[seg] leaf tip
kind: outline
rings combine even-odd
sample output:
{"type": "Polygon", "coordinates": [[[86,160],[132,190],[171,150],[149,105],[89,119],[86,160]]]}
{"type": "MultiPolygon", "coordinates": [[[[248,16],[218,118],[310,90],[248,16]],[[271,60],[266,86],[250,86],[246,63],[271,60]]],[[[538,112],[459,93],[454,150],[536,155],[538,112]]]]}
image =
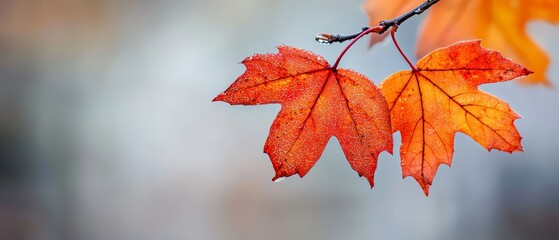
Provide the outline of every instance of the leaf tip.
{"type": "Polygon", "coordinates": [[[431,185],[429,184],[424,184],[426,185],[422,186],[423,191],[427,198],[429,195],[429,190],[431,185]]]}
{"type": "Polygon", "coordinates": [[[275,183],[278,183],[284,180],[285,178],[285,176],[276,176],[271,180],[275,183]]]}
{"type": "Polygon", "coordinates": [[[221,102],[226,102],[225,99],[225,95],[226,95],[224,91],[223,93],[221,93],[214,98],[213,97],[212,102],[223,101],[221,102]]]}
{"type": "MultiPolygon", "coordinates": [[[[531,70],[521,65],[519,65],[521,68],[519,75],[519,77],[524,77],[529,75],[534,74],[534,71],[531,70]]],[[[546,85],[550,84],[549,81],[544,81],[546,82],[542,82],[542,84],[546,85]]]]}
{"type": "Polygon", "coordinates": [[[431,183],[428,183],[424,181],[426,179],[416,179],[418,183],[422,189],[426,197],[430,196],[429,195],[429,191],[431,186],[431,183]]]}
{"type": "Polygon", "coordinates": [[[419,177],[420,176],[414,176],[415,179],[419,185],[422,189],[424,193],[426,196],[427,198],[429,195],[429,191],[432,184],[432,178],[431,181],[430,181],[423,176],[419,177]],[[427,182],[428,181],[430,182],[427,182]]]}
{"type": "Polygon", "coordinates": [[[290,52],[291,51],[300,51],[307,52],[307,51],[302,49],[298,49],[298,48],[287,45],[280,45],[275,48],[278,49],[279,54],[286,54],[290,52]]]}
{"type": "Polygon", "coordinates": [[[366,177],[367,181],[369,182],[370,188],[371,190],[374,186],[374,175],[366,177]]]}
{"type": "Polygon", "coordinates": [[[509,152],[511,155],[514,152],[524,152],[523,146],[522,145],[522,141],[523,137],[519,135],[518,136],[518,145],[514,146],[514,148],[510,151],[509,152]]]}

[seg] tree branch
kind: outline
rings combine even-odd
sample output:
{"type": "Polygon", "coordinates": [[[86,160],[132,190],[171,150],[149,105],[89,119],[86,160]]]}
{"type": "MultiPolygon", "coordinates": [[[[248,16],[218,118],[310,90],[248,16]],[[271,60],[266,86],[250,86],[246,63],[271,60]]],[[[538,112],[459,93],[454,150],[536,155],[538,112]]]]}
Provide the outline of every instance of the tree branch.
{"type": "Polygon", "coordinates": [[[384,20],[379,22],[379,26],[380,24],[383,28],[383,31],[378,34],[381,34],[387,30],[391,27],[395,25],[400,25],[412,16],[421,14],[422,13],[436,3],[440,1],[438,0],[428,0],[423,3],[417,7],[398,17],[390,20],[384,20]]]}
{"type": "Polygon", "coordinates": [[[361,32],[349,35],[336,34],[334,35],[326,33],[319,34],[314,38],[317,42],[325,44],[330,44],[336,42],[343,42],[347,40],[353,39],[365,32],[369,33],[374,32],[381,34],[388,30],[391,26],[400,25],[412,16],[421,14],[422,13],[441,0],[427,0],[421,4],[408,12],[393,19],[380,21],[378,26],[372,27],[376,29],[374,31],[370,31],[369,27],[364,27],[361,32]]]}

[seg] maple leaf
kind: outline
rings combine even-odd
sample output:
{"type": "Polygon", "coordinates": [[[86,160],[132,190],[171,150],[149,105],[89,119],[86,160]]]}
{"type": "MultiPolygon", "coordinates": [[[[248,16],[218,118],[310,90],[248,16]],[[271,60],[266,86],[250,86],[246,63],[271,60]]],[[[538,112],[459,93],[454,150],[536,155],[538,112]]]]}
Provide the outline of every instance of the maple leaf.
{"type": "Polygon", "coordinates": [[[245,59],[242,63],[247,67],[246,72],[237,78],[227,90],[216,97],[213,101],[223,101],[233,104],[253,105],[257,104],[280,103],[282,107],[272,126],[263,151],[269,155],[276,173],[274,180],[298,173],[301,178],[308,172],[320,157],[330,137],[336,136],[352,168],[361,176],[365,176],[373,188],[374,183],[373,179],[379,153],[383,151],[392,152],[393,143],[388,110],[385,100],[380,91],[367,77],[350,70],[332,68],[324,58],[307,51],[287,46],[280,46],[278,54],[258,54],[245,59]]]}
{"type": "MultiPolygon", "coordinates": [[[[550,61],[548,56],[527,34],[525,28],[526,23],[532,20],[543,20],[553,23],[559,21],[559,1],[553,0],[444,0],[437,3],[428,13],[419,32],[417,55],[422,56],[439,47],[448,45],[454,42],[465,39],[482,39],[488,48],[496,49],[523,65],[528,66],[536,73],[519,81],[522,83],[552,85],[545,74],[550,61]]],[[[368,0],[364,6],[370,18],[371,26],[378,25],[379,21],[397,16],[420,4],[424,0],[402,0],[398,1],[368,0]]]]}
{"type": "Polygon", "coordinates": [[[496,149],[507,152],[522,151],[521,138],[513,123],[519,117],[506,102],[477,89],[480,84],[501,82],[527,75],[533,72],[504,57],[498,52],[485,49],[480,46],[480,41],[463,41],[434,51],[418,61],[415,70],[402,71],[389,76],[379,86],[388,103],[394,132],[401,131],[402,144],[400,149],[403,177],[413,176],[427,195],[439,165],[445,164],[450,166],[454,149],[454,136],[457,131],[468,135],[488,150],[496,149]]]}

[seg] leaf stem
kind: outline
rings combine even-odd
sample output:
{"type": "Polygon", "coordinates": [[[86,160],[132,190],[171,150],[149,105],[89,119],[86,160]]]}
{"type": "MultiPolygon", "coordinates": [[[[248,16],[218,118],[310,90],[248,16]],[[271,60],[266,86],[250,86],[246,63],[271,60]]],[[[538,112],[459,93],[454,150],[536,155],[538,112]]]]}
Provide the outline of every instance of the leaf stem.
{"type": "Polygon", "coordinates": [[[417,70],[413,64],[409,60],[405,54],[403,53],[394,37],[394,33],[397,26],[404,22],[411,17],[422,13],[440,0],[427,0],[415,8],[402,15],[390,20],[384,20],[379,22],[379,25],[372,27],[364,27],[361,32],[354,34],[348,35],[334,34],[336,35],[325,33],[319,34],[314,38],[317,42],[325,44],[330,44],[336,42],[343,42],[352,39],[352,40],[343,50],[338,57],[335,63],[331,68],[335,70],[342,58],[348,50],[352,47],[355,42],[364,36],[372,32],[375,32],[379,34],[383,33],[391,27],[395,27],[392,31],[391,35],[394,42],[398,49],[402,55],[406,60],[413,70],[417,70]]]}
{"type": "Polygon", "coordinates": [[[391,37],[397,49],[402,56],[403,57],[414,72],[419,70],[412,64],[412,63],[408,57],[405,54],[400,47],[395,37],[395,33],[398,28],[397,24],[396,26],[395,24],[391,31],[391,37]]]}
{"type": "Polygon", "coordinates": [[[382,30],[382,26],[374,26],[376,27],[368,28],[363,28],[363,31],[360,33],[355,37],[353,39],[342,51],[338,57],[335,63],[332,67],[332,69],[336,69],[341,59],[349,49],[350,48],[351,48],[354,43],[364,36],[372,32],[377,32],[382,30]]]}

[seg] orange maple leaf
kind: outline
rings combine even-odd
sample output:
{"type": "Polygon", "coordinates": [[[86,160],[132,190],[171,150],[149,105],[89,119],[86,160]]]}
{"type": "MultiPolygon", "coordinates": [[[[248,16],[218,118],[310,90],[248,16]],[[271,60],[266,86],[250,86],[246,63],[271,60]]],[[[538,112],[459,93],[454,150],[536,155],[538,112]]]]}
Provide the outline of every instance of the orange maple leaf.
{"type": "Polygon", "coordinates": [[[245,59],[243,63],[247,69],[227,90],[216,97],[213,101],[223,101],[233,104],[253,105],[257,104],[280,103],[282,108],[273,123],[263,151],[269,155],[276,173],[274,180],[298,173],[301,178],[308,172],[320,157],[327,142],[331,136],[336,136],[352,168],[361,176],[365,176],[373,188],[378,154],[383,151],[392,152],[393,143],[388,110],[386,102],[379,89],[366,77],[354,71],[332,68],[324,58],[308,51],[281,45],[277,54],[258,54],[245,59]]]}
{"type": "Polygon", "coordinates": [[[380,88],[388,103],[394,132],[401,131],[402,144],[400,149],[403,177],[413,176],[427,195],[439,165],[445,164],[450,166],[454,149],[454,136],[457,131],[467,134],[488,150],[495,149],[508,152],[522,151],[521,138],[513,123],[519,117],[506,102],[477,89],[480,84],[506,81],[530,74],[530,70],[504,57],[498,52],[485,49],[480,46],[480,41],[464,41],[434,51],[418,61],[415,70],[401,71],[390,76],[381,83],[380,88]]]}
{"type": "MultiPolygon", "coordinates": [[[[559,21],[559,1],[555,0],[444,0],[431,7],[419,32],[417,55],[422,56],[439,47],[446,46],[459,40],[480,38],[488,48],[496,49],[523,65],[527,66],[534,70],[535,74],[520,80],[521,83],[552,85],[545,74],[550,61],[548,55],[526,34],[525,25],[532,20],[543,20],[552,23],[559,21]]],[[[393,18],[424,2],[423,0],[403,0],[397,1],[367,0],[364,6],[370,18],[371,27],[378,25],[379,21],[393,18]]]]}

